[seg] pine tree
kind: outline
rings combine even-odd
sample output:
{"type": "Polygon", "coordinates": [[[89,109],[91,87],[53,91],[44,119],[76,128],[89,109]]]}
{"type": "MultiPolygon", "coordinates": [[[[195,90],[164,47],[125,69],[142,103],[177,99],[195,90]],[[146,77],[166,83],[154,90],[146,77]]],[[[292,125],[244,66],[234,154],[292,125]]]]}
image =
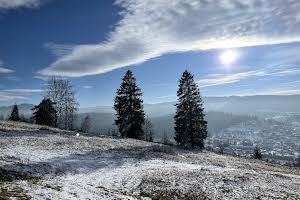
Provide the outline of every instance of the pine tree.
{"type": "Polygon", "coordinates": [[[192,74],[186,70],[183,74],[180,80],[179,87],[177,92],[178,100],[176,112],[175,118],[175,135],[174,139],[180,146],[188,148],[200,148],[200,149],[204,148],[204,140],[207,136],[207,123],[204,119],[204,115],[203,102],[198,88],[195,82],[192,74]]]}
{"type": "Polygon", "coordinates": [[[51,126],[55,126],[57,118],[57,113],[54,107],[54,103],[49,99],[43,99],[41,103],[33,108],[32,110],[34,111],[32,119],[33,118],[37,124],[51,126]]]}
{"type": "Polygon", "coordinates": [[[143,102],[141,98],[142,94],[141,90],[137,85],[134,77],[132,71],[128,70],[122,80],[121,87],[117,90],[117,94],[115,98],[114,108],[116,111],[116,118],[115,123],[118,127],[121,136],[126,137],[139,139],[143,139],[144,132],[143,127],[145,120],[145,115],[143,109],[143,102]]]}
{"type": "Polygon", "coordinates": [[[298,153],[298,157],[296,159],[296,166],[299,167],[300,167],[300,155],[298,153]]]}
{"type": "Polygon", "coordinates": [[[257,145],[254,149],[253,156],[255,159],[262,159],[262,156],[261,151],[257,145]]]}
{"type": "Polygon", "coordinates": [[[10,121],[20,121],[19,113],[18,108],[19,107],[15,104],[13,107],[12,112],[11,110],[11,114],[9,118],[10,121]]]}

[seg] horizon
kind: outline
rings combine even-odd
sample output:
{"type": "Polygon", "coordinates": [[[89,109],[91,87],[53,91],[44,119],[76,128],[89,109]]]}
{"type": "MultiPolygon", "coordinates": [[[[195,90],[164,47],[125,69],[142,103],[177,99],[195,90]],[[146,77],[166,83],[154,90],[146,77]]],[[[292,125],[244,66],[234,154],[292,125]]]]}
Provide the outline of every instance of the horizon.
{"type": "MultiPolygon", "coordinates": [[[[300,97],[300,94],[286,94],[268,95],[264,95],[258,94],[260,95],[254,95],[246,96],[248,95],[242,96],[235,95],[229,96],[202,96],[202,98],[234,98],[236,97],[243,98],[264,97],[279,97],[277,96],[284,97],[291,97],[295,96],[300,97]]],[[[113,109],[114,104],[109,105],[99,104],[99,105],[84,107],[83,107],[79,105],[79,109],[91,108],[100,107],[110,107],[113,109]]],[[[173,100],[175,101],[168,101],[153,103],[145,102],[142,104],[146,105],[150,105],[165,104],[177,102],[177,100],[173,100]]],[[[18,106],[23,105],[35,105],[37,104],[22,102],[24,103],[17,104],[18,106]]],[[[10,107],[14,105],[15,103],[7,105],[0,105],[0,107],[10,107]]]]}

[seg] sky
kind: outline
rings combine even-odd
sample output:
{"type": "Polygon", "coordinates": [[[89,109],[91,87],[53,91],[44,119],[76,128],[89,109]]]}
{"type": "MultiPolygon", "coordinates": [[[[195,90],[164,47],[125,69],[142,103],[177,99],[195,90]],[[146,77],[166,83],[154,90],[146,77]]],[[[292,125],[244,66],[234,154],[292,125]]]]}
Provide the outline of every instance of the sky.
{"type": "Polygon", "coordinates": [[[76,96],[81,107],[90,107],[100,105],[112,105],[116,90],[120,86],[121,78],[128,69],[132,70],[143,93],[144,103],[154,103],[175,101],[179,78],[186,69],[193,73],[203,96],[285,95],[300,94],[300,0],[225,0],[221,1],[213,0],[91,0],[87,1],[77,0],[0,0],[0,105],[10,105],[14,103],[30,103],[37,104],[45,95],[43,91],[47,83],[47,79],[52,76],[60,76],[70,80],[76,91],[76,96]]]}

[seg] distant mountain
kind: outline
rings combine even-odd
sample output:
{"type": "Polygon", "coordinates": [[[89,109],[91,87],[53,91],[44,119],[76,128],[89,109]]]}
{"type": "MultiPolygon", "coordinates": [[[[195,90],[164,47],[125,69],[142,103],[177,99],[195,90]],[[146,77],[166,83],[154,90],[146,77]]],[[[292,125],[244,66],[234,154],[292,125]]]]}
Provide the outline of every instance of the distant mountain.
{"type": "MultiPolygon", "coordinates": [[[[300,112],[300,95],[261,95],[257,96],[240,96],[218,97],[205,97],[203,98],[205,110],[208,111],[214,111],[245,115],[255,115],[264,117],[269,115],[273,113],[284,112],[300,112]]],[[[166,103],[148,104],[144,104],[144,109],[147,115],[151,117],[157,117],[166,115],[171,114],[175,112],[175,106],[176,102],[164,102],[166,103]]],[[[93,112],[96,113],[114,113],[113,106],[96,106],[98,107],[82,108],[78,111],[81,113],[93,112]]]]}
{"type": "MultiPolygon", "coordinates": [[[[152,116],[160,116],[172,113],[176,112],[175,111],[175,106],[174,108],[175,102],[165,102],[167,103],[148,104],[144,104],[144,109],[146,114],[152,116]]],[[[93,107],[81,108],[79,110],[79,113],[115,113],[113,106],[97,106],[93,107]]]]}
{"type": "Polygon", "coordinates": [[[97,106],[93,107],[89,107],[83,108],[79,108],[78,113],[113,113],[114,111],[113,106],[97,106]]]}
{"type": "Polygon", "coordinates": [[[243,114],[260,116],[264,116],[269,115],[273,113],[286,112],[291,112],[300,113],[300,95],[260,95],[256,96],[242,96],[220,97],[204,97],[204,105],[207,111],[212,111],[210,110],[226,112],[237,114],[243,114]]]}
{"type": "MultiPolygon", "coordinates": [[[[205,110],[207,114],[206,119],[208,122],[208,129],[210,134],[216,133],[222,129],[227,128],[233,125],[250,120],[255,120],[256,118],[250,116],[257,116],[262,118],[275,116],[281,113],[290,113],[288,112],[300,113],[300,95],[294,95],[286,96],[275,95],[271,96],[249,96],[241,97],[237,96],[225,97],[203,97],[205,110]]],[[[170,138],[173,138],[174,128],[174,123],[173,118],[175,111],[175,102],[165,102],[167,103],[149,104],[145,104],[144,107],[145,112],[153,124],[156,136],[156,139],[159,139],[164,131],[168,133],[170,138]]],[[[114,111],[112,106],[99,106],[97,107],[80,109],[79,112],[78,124],[80,124],[82,118],[88,113],[91,117],[92,123],[91,132],[95,134],[104,133],[108,132],[108,130],[114,129],[114,111]]]]}
{"type": "MultiPolygon", "coordinates": [[[[220,112],[211,111],[206,113],[205,119],[208,121],[208,128],[209,134],[217,133],[221,130],[237,124],[242,122],[246,122],[250,120],[256,120],[256,118],[250,116],[236,115],[220,112]]],[[[91,119],[90,133],[94,135],[105,134],[109,133],[111,130],[115,130],[117,129],[114,123],[115,116],[111,113],[82,113],[78,115],[77,122],[77,126],[80,127],[81,122],[87,114],[91,119]]],[[[170,140],[172,140],[174,136],[174,114],[168,114],[159,116],[149,117],[150,120],[153,125],[154,135],[154,139],[159,142],[164,131],[166,132],[170,140]]]]}
{"type": "MultiPolygon", "coordinates": [[[[278,114],[291,113],[291,112],[300,114],[300,95],[287,95],[285,96],[275,95],[269,96],[264,95],[260,96],[245,96],[241,97],[237,96],[225,97],[203,97],[205,110],[207,114],[206,118],[209,123],[208,128],[210,132],[217,132],[221,129],[242,121],[253,119],[249,116],[268,117],[278,116],[278,114]]],[[[173,134],[173,118],[175,111],[175,102],[164,102],[166,103],[150,104],[145,104],[144,109],[146,114],[151,120],[154,125],[154,129],[158,136],[158,138],[163,131],[173,134]]],[[[77,121],[77,126],[79,127],[82,119],[88,114],[90,115],[92,125],[91,132],[96,134],[109,132],[108,130],[114,129],[114,113],[113,106],[96,106],[98,107],[80,108],[77,121]]],[[[26,116],[30,116],[32,113],[31,109],[35,106],[31,104],[20,104],[19,107],[20,113],[22,113],[26,116]]],[[[6,117],[11,113],[12,106],[0,107],[0,115],[6,117]]]]}
{"type": "MultiPolygon", "coordinates": [[[[27,117],[32,115],[32,110],[31,109],[35,106],[32,104],[21,104],[19,105],[18,106],[20,115],[21,114],[22,114],[27,117]]],[[[9,106],[4,106],[0,107],[0,115],[4,117],[5,118],[7,118],[10,114],[13,107],[13,105],[9,106]]]]}

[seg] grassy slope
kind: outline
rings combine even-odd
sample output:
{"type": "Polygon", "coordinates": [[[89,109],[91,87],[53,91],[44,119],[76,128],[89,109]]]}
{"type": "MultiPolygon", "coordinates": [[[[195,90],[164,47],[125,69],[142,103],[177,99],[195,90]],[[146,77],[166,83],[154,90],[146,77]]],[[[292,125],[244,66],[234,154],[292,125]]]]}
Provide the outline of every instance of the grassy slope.
{"type": "Polygon", "coordinates": [[[19,199],[48,199],[111,199],[116,198],[125,199],[145,199],[149,198],[158,199],[257,199],[300,199],[300,168],[292,168],[274,165],[259,161],[219,155],[209,152],[189,152],[172,147],[128,139],[121,139],[102,137],[75,137],[75,133],[61,131],[38,126],[19,123],[0,122],[0,180],[0,196],[5,197],[15,196],[19,199]]]}

